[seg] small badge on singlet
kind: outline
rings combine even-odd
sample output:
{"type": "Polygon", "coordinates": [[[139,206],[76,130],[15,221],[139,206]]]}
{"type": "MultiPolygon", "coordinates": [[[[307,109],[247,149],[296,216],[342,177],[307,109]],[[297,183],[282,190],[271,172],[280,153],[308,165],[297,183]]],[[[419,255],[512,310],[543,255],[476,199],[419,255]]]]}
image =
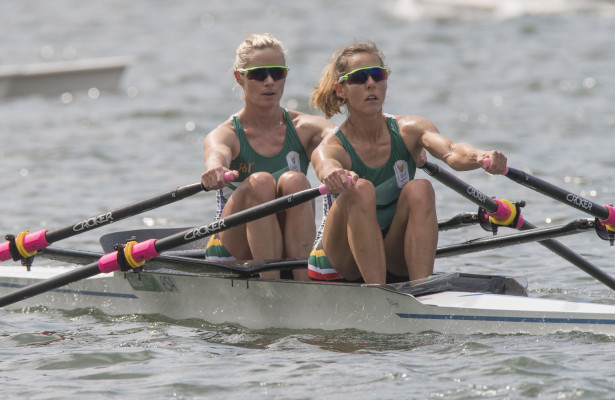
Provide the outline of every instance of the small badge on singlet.
{"type": "Polygon", "coordinates": [[[401,188],[409,181],[409,176],[408,165],[407,161],[403,160],[397,160],[394,165],[394,169],[397,183],[398,187],[401,188]]]}
{"type": "Polygon", "coordinates": [[[290,171],[300,171],[300,158],[299,154],[295,151],[290,151],[286,156],[288,167],[290,171]]]}

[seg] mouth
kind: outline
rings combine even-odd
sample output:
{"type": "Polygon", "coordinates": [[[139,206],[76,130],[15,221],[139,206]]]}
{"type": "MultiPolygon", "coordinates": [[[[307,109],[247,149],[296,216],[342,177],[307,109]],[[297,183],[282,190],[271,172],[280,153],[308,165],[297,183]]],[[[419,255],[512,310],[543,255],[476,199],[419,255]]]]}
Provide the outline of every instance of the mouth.
{"type": "Polygon", "coordinates": [[[367,101],[375,101],[379,99],[374,95],[371,95],[367,97],[366,100],[367,101]]]}

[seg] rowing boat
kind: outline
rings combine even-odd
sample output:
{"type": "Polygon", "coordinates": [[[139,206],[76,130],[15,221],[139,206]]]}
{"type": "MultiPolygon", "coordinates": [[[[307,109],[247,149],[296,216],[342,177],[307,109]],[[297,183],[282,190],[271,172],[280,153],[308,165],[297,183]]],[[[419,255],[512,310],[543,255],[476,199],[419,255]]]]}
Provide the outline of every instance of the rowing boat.
{"type": "MultiPolygon", "coordinates": [[[[101,236],[102,253],[46,247],[53,242],[185,197],[201,190],[200,185],[190,185],[132,205],[84,220],[60,230],[20,234],[0,244],[0,261],[19,258],[18,249],[27,267],[0,266],[0,308],[24,312],[42,307],[65,310],[96,308],[110,315],[141,314],[159,316],[173,320],[198,319],[217,324],[236,324],[252,329],[315,329],[330,330],[351,329],[390,334],[433,331],[448,334],[546,334],[577,331],[615,336],[615,305],[530,297],[523,282],[512,277],[461,273],[435,274],[424,283],[403,282],[383,285],[264,279],[257,274],[264,271],[306,268],[306,260],[210,262],[203,258],[204,243],[210,235],[283,210],[323,194],[322,186],[278,198],[205,225],[189,228],[125,231],[101,236]],[[74,266],[28,268],[37,249],[44,256],[69,263],[74,266]]],[[[615,227],[615,208],[591,203],[592,208],[571,205],[594,216],[595,220],[578,220],[560,227],[537,228],[521,218],[517,204],[494,200],[428,162],[424,168],[429,174],[480,206],[479,213],[440,222],[441,231],[477,222],[486,230],[496,233],[499,218],[506,220],[505,225],[523,231],[439,247],[435,256],[443,257],[534,241],[538,242],[614,290],[615,279],[552,238],[595,229],[600,238],[613,242],[615,227]]],[[[511,168],[507,177],[566,202],[570,194],[511,168]]]]}
{"type": "MultiPolygon", "coordinates": [[[[41,306],[54,309],[69,310],[85,308],[96,308],[110,315],[142,314],[160,316],[173,320],[198,319],[217,324],[238,324],[247,328],[321,329],[326,330],[353,329],[389,334],[433,331],[450,334],[496,333],[501,334],[544,334],[578,331],[615,335],[615,305],[585,303],[528,297],[525,287],[516,278],[458,273],[435,275],[426,283],[411,287],[409,282],[384,285],[314,282],[263,279],[234,273],[233,268],[256,271],[253,266],[211,263],[186,256],[181,265],[168,261],[146,266],[139,273],[117,271],[109,275],[98,275],[11,305],[8,309],[26,311],[41,306]]],[[[68,271],[70,267],[40,267],[28,272],[23,267],[10,266],[0,269],[0,294],[26,286],[68,271]]]]}

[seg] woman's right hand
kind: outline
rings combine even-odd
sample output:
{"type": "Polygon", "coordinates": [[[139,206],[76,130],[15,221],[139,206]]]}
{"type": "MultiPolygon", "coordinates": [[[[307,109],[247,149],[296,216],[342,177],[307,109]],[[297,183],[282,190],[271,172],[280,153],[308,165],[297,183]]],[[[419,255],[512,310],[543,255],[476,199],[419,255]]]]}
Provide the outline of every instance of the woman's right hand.
{"type": "Polygon", "coordinates": [[[359,176],[355,172],[351,171],[341,168],[337,168],[332,170],[323,178],[322,183],[325,184],[330,193],[338,194],[343,192],[349,189],[357,183],[359,176]]]}
{"type": "Polygon", "coordinates": [[[221,189],[230,181],[237,178],[239,175],[238,171],[232,171],[220,166],[221,167],[212,168],[204,172],[201,176],[201,182],[203,186],[206,190],[214,190],[221,189]]]}

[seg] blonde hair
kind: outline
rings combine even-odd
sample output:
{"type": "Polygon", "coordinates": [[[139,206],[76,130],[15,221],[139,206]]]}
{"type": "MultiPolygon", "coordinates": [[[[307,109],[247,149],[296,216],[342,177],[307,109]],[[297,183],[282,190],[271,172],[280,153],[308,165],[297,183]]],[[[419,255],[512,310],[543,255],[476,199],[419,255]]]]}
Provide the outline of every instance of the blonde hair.
{"type": "Polygon", "coordinates": [[[236,56],[233,68],[235,70],[239,68],[244,68],[249,64],[251,53],[256,50],[273,49],[278,50],[284,57],[286,53],[281,42],[276,38],[268,33],[252,34],[240,44],[236,51],[236,56]]]}
{"type": "Polygon", "coordinates": [[[319,83],[315,87],[310,98],[310,105],[314,106],[325,114],[326,118],[330,118],[334,115],[341,112],[341,107],[345,102],[345,100],[337,96],[334,85],[340,77],[349,72],[348,70],[348,59],[354,55],[363,53],[376,55],[380,60],[380,65],[384,67],[384,56],[374,43],[370,42],[364,43],[356,43],[345,48],[343,50],[334,52],[330,61],[324,68],[319,83]]]}

